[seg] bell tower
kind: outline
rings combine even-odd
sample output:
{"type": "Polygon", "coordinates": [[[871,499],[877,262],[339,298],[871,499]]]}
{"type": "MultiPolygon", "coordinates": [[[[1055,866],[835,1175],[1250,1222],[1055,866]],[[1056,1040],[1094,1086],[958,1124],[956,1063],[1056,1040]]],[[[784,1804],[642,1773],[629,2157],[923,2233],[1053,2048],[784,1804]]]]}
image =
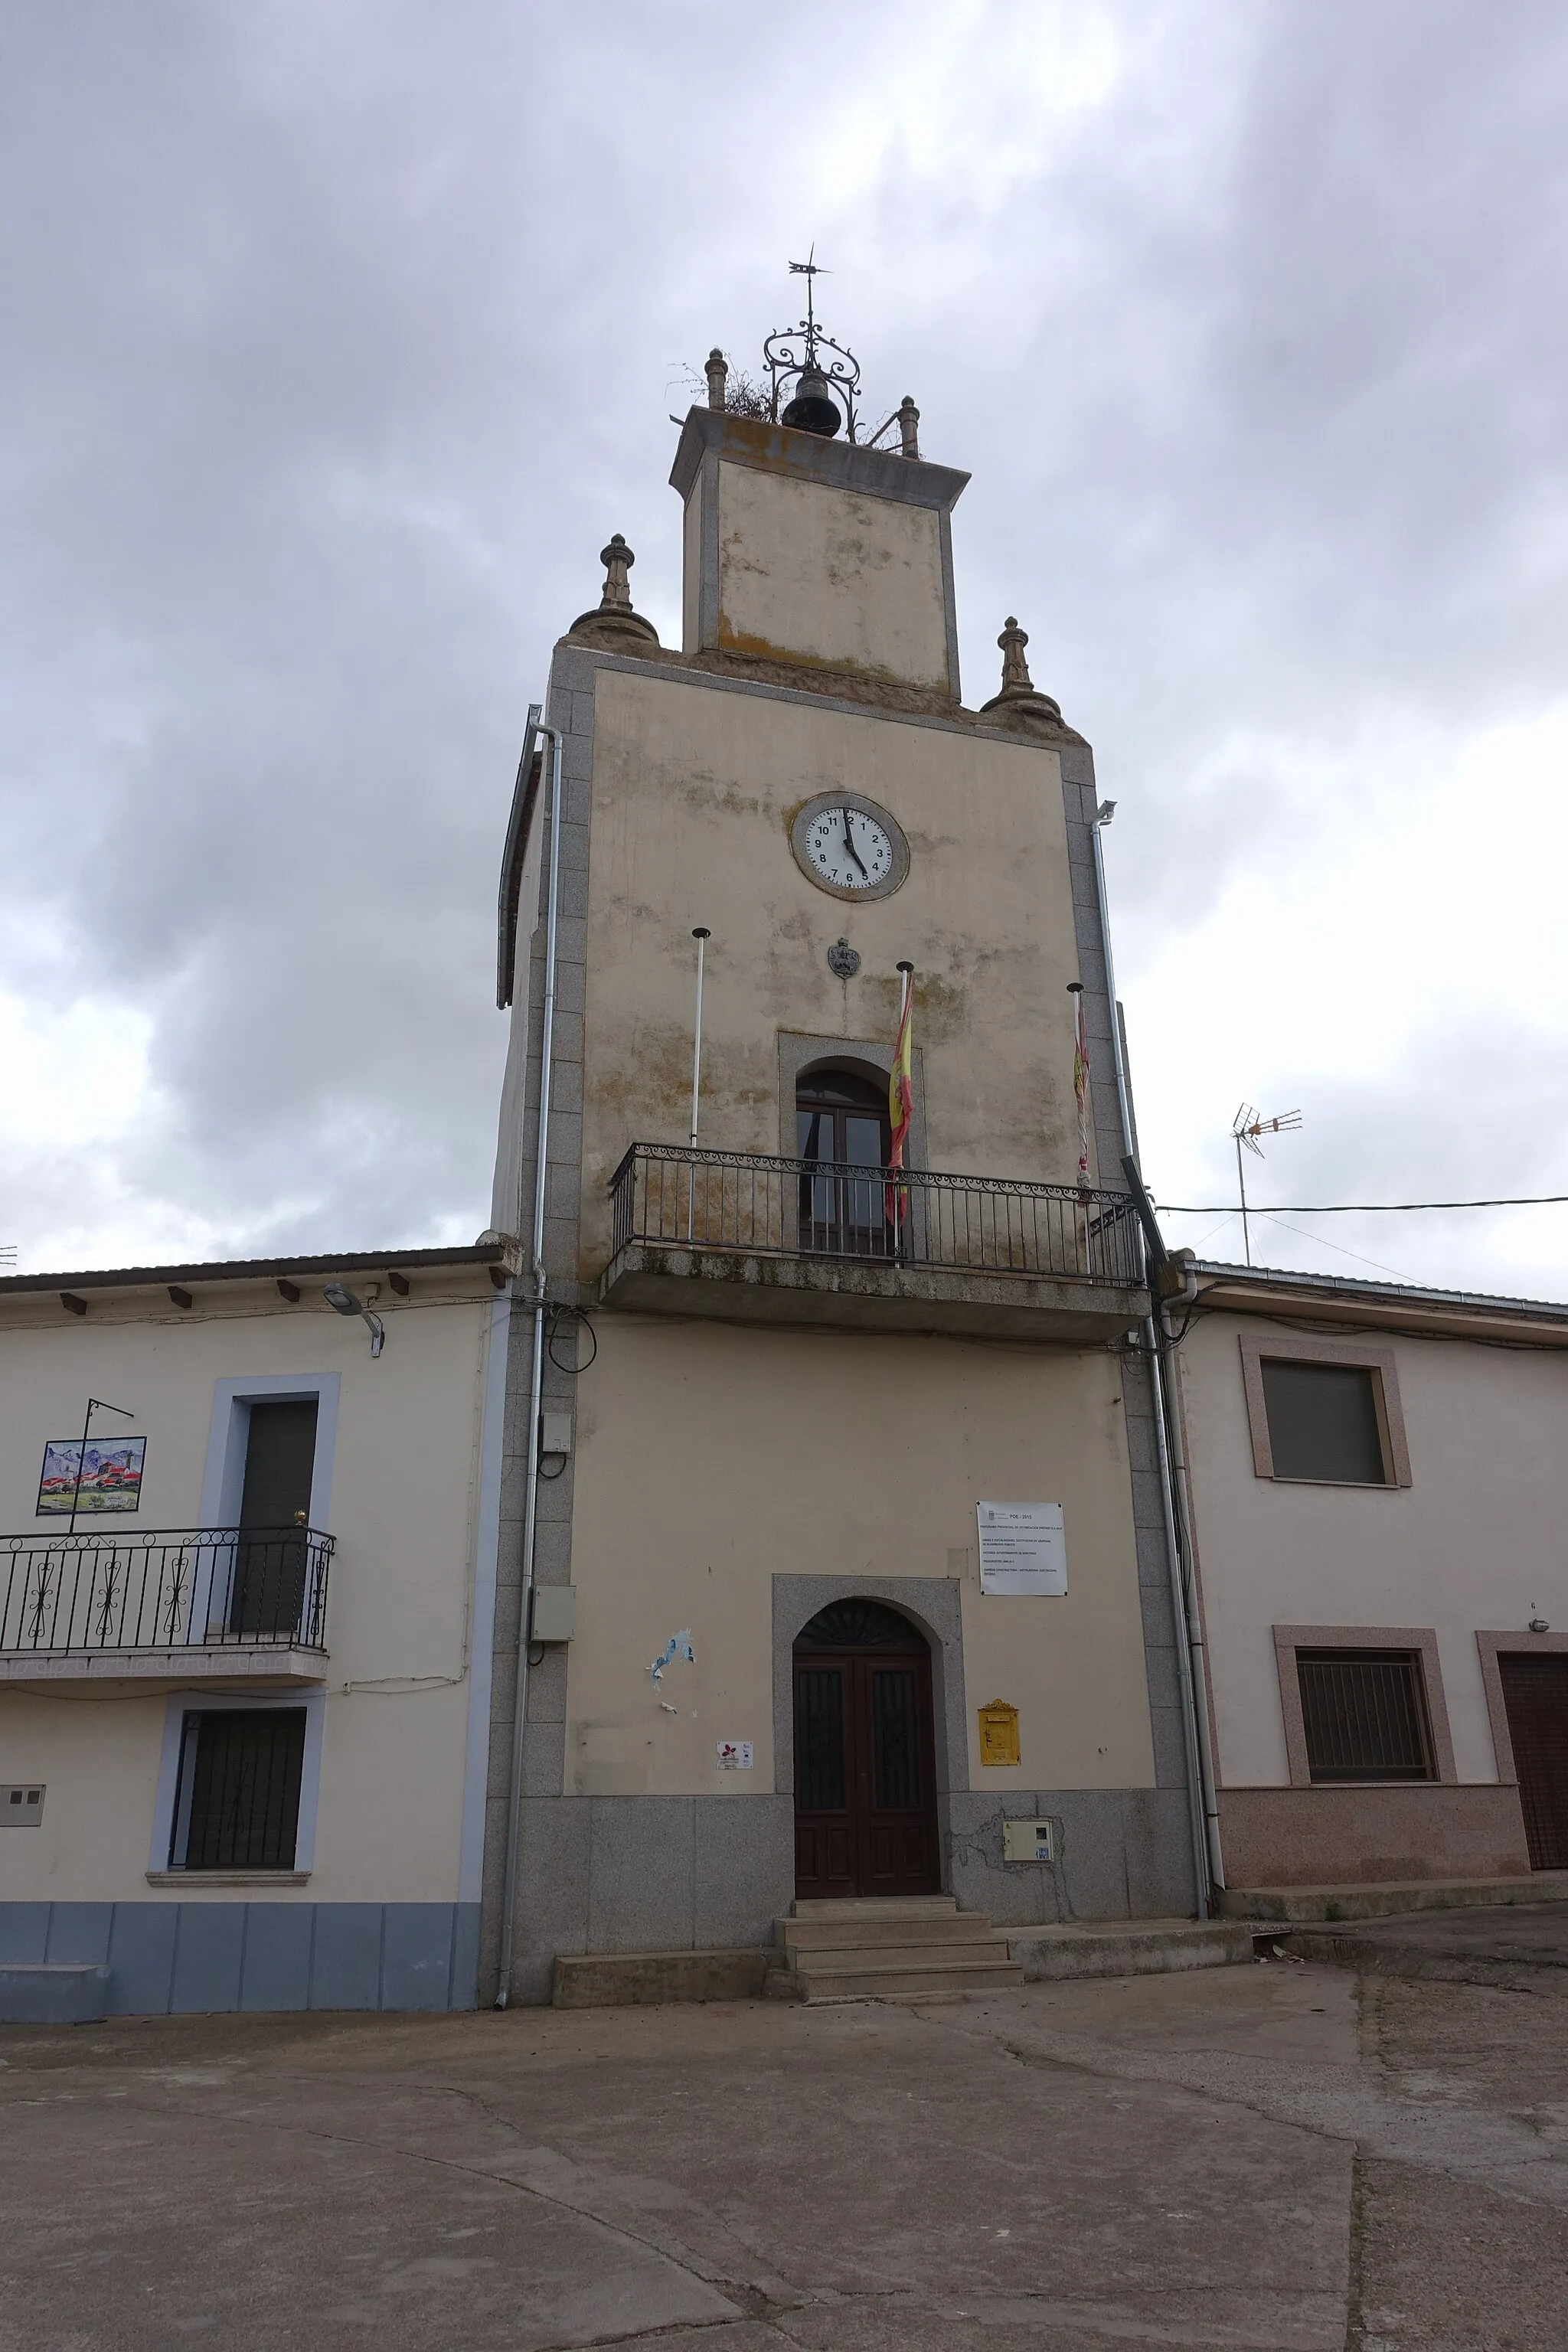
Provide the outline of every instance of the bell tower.
{"type": "Polygon", "coordinates": [[[711,653],[826,670],[960,698],[951,513],[970,476],[921,458],[918,408],[909,395],[868,442],[859,439],[858,362],[816,326],[808,279],[808,316],[796,330],[777,331],[763,347],[771,382],[766,415],[737,413],[728,405],[728,366],[718,350],[707,362],[708,406],[689,411],[670,478],[684,501],[683,648],[688,655],[711,653]],[[878,446],[897,426],[897,451],[878,446]]]}
{"type": "Polygon", "coordinates": [[[524,751],[501,881],[499,997],[513,1018],[491,1223],[518,1241],[496,1640],[485,1954],[516,1999],[546,1999],[558,1954],[763,1951],[795,1901],[914,1894],[1016,1922],[1192,1907],[1182,1724],[1148,1382],[1125,1338],[1151,1312],[1123,1148],[1091,835],[1098,807],[1091,750],[1029,676],[1024,629],[1007,619],[999,691],[976,709],[960,696],[951,516],[969,475],[925,456],[912,398],[868,431],[856,359],[816,321],[809,264],[806,319],[766,339],[760,388],[711,352],[705,397],[681,422],[670,479],[683,503],[683,644],[666,648],[632,600],[633,550],[609,537],[602,595],[554,647],[540,747],[524,751]],[[998,1569],[996,1528],[1027,1530],[1039,1567],[998,1569]],[[1002,1814],[1054,1825],[1020,1856],[1002,1843],[1002,1814]]]}

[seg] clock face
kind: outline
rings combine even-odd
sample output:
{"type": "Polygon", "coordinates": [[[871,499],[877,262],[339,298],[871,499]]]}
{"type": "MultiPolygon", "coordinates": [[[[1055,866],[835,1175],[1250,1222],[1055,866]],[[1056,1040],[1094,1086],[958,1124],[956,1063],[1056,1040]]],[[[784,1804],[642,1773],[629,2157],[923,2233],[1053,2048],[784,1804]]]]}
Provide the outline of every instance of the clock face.
{"type": "Polygon", "coordinates": [[[868,890],[889,877],[893,863],[893,843],[885,826],[859,809],[840,803],[824,807],[811,819],[806,831],[806,854],[814,873],[843,890],[868,890]]]}
{"type": "Polygon", "coordinates": [[[858,793],[840,790],[821,794],[805,803],[795,814],[791,828],[791,845],[797,862],[806,877],[821,889],[846,899],[878,898],[890,895],[908,877],[910,848],[899,823],[889,812],[858,793]]]}

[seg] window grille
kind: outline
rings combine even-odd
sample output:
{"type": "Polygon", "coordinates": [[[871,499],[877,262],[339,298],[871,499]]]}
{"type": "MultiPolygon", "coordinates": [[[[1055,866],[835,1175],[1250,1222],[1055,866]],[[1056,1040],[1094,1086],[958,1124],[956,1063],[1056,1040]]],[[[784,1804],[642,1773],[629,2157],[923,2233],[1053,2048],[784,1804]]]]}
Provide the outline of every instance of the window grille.
{"type": "Polygon", "coordinates": [[[1382,1486],[1390,1484],[1380,1423],[1374,1371],[1369,1367],[1264,1359],[1261,1372],[1274,1475],[1284,1479],[1382,1486]]]}
{"type": "Polygon", "coordinates": [[[1313,1783],[1367,1780],[1424,1780],[1435,1779],[1418,1662],[1410,1652],[1298,1651],[1297,1664],[1310,1774],[1313,1783]]]}
{"type": "Polygon", "coordinates": [[[189,1712],[184,1720],[180,1780],[170,1867],[190,1869],[290,1869],[294,1868],[306,1718],[303,1707],[189,1712]]]}

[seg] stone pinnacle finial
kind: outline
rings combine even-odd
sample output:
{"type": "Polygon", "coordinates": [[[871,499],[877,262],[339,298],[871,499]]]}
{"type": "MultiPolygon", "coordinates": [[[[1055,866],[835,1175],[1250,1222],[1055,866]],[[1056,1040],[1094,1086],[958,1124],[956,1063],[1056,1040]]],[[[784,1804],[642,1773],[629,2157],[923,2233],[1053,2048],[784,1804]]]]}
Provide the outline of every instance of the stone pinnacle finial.
{"type": "Polygon", "coordinates": [[[708,392],[708,404],[710,411],[724,412],[727,404],[726,394],[728,364],[721,349],[714,347],[710,352],[705,365],[708,392]]]}
{"type": "Polygon", "coordinates": [[[606,577],[601,601],[601,610],[629,614],[632,608],[628,577],[629,569],[636,560],[623,535],[617,532],[612,536],[609,545],[601,551],[600,561],[606,568],[606,577]]]}
{"type": "Polygon", "coordinates": [[[1004,656],[1001,691],[983,707],[983,710],[998,714],[998,723],[1029,723],[1037,719],[1058,730],[1062,720],[1058,703],[1034,687],[1026,656],[1028,635],[1010,614],[997,641],[1004,656]]]}
{"type": "Polygon", "coordinates": [[[642,651],[659,643],[653,625],[633,610],[628,580],[629,570],[636,559],[623,534],[616,532],[599,554],[606,574],[599,606],[577,617],[568,634],[601,644],[610,650],[642,651]]]}
{"type": "Polygon", "coordinates": [[[1027,634],[1019,625],[1016,616],[1009,615],[996,643],[1004,654],[1002,692],[1005,696],[1035,691],[1024,651],[1028,642],[1027,634]]]}
{"type": "Polygon", "coordinates": [[[920,418],[920,412],[911,395],[905,394],[898,413],[901,439],[901,454],[905,458],[919,459],[918,428],[920,418]]]}

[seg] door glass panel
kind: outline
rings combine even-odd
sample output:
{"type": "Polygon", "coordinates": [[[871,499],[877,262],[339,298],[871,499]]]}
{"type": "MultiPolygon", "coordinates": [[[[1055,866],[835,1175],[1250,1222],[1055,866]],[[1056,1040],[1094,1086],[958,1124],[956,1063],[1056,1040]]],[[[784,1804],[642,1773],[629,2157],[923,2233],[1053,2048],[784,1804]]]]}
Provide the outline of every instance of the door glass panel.
{"type": "Polygon", "coordinates": [[[796,1685],[796,1745],[800,1810],[809,1812],[842,1810],[845,1801],[843,1702],[843,1674],[837,1668],[798,1668],[796,1685]]]}
{"type": "Polygon", "coordinates": [[[916,1677],[910,1669],[873,1668],[870,1675],[875,1786],[875,1801],[879,1810],[913,1811],[921,1803],[916,1699],[916,1677]]]}
{"type": "Polygon", "coordinates": [[[882,1124],[879,1118],[848,1115],[845,1121],[845,1159],[853,1164],[880,1168],[883,1163],[882,1124]]]}

